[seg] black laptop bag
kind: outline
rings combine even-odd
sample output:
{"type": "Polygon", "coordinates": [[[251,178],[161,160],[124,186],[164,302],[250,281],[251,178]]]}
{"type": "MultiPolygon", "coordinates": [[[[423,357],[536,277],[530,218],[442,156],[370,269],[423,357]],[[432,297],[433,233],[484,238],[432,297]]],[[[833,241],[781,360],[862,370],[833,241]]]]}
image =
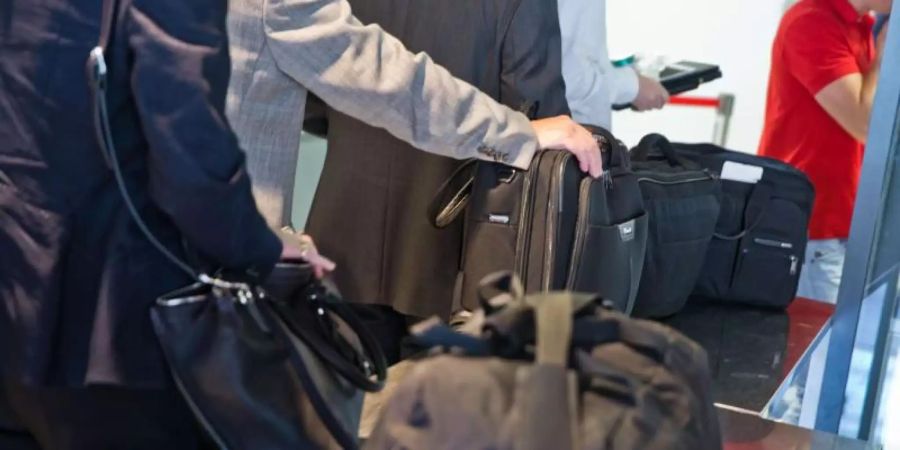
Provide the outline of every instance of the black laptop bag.
{"type": "Polygon", "coordinates": [[[677,155],[668,140],[658,133],[645,136],[631,152],[632,166],[639,182],[648,216],[648,232],[647,249],[641,281],[633,313],[636,317],[659,318],[669,316],[681,310],[689,298],[700,275],[719,216],[721,187],[717,176],[697,163],[677,155]]]}
{"type": "Polygon", "coordinates": [[[520,171],[500,164],[479,162],[470,167],[469,176],[455,176],[440,193],[431,212],[438,226],[446,224],[466,207],[466,221],[461,272],[461,306],[472,311],[478,307],[476,288],[482,278],[497,271],[514,271],[524,282],[528,293],[564,289],[601,295],[614,302],[617,309],[630,314],[636,296],[645,254],[647,220],[637,180],[631,169],[627,148],[608,131],[598,128],[589,128],[600,142],[605,172],[601,178],[594,179],[581,172],[576,158],[569,152],[548,150],[536,153],[529,171],[520,171]]]}
{"type": "Polygon", "coordinates": [[[748,167],[762,169],[762,175],[757,182],[736,181],[726,176],[721,179],[723,195],[720,214],[715,234],[707,254],[705,265],[694,291],[696,295],[717,300],[785,309],[795,298],[808,239],[808,226],[815,195],[813,186],[806,175],[794,167],[777,160],[729,150],[710,144],[674,144],[677,155],[693,161],[713,172],[721,174],[726,164],[735,163],[748,167]]]}

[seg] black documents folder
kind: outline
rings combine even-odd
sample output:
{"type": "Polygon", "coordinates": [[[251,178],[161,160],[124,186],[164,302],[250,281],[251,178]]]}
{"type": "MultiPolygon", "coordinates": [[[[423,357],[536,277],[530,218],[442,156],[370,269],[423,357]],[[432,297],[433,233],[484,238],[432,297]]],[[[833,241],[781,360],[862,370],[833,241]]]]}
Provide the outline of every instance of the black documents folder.
{"type": "MultiPolygon", "coordinates": [[[[722,77],[722,73],[719,66],[710,64],[688,61],[681,61],[668,65],[660,72],[659,81],[671,96],[694,90],[702,84],[722,77]]],[[[628,109],[630,105],[614,105],[614,110],[628,109]]]]}

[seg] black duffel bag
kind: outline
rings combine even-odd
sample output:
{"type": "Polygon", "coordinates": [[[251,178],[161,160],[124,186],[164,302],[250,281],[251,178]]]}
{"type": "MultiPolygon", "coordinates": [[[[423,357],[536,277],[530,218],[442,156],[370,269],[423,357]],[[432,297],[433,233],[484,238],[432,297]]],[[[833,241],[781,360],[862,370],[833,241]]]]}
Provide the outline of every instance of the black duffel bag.
{"type": "Polygon", "coordinates": [[[814,187],[806,175],[799,170],[778,160],[727,150],[713,144],[673,144],[678,155],[720,175],[723,193],[720,215],[703,270],[694,291],[695,295],[717,300],[785,309],[795,298],[808,240],[808,227],[815,196],[814,187]]]}
{"type": "Polygon", "coordinates": [[[632,168],[638,179],[648,217],[647,253],[645,257],[642,277],[633,312],[635,317],[659,318],[669,316],[681,310],[691,294],[703,267],[710,241],[713,237],[720,212],[721,187],[717,178],[711,171],[690,160],[678,156],[667,139],[660,134],[651,134],[644,137],[631,152],[632,168]]]}
{"type": "Polygon", "coordinates": [[[540,293],[523,297],[520,283],[506,274],[495,275],[480,290],[484,306],[464,328],[472,334],[453,331],[435,319],[415,326],[413,332],[422,342],[434,346],[434,354],[413,364],[384,406],[381,417],[365,448],[372,449],[524,449],[665,450],[716,450],[722,446],[716,411],[709,390],[711,383],[706,354],[698,345],[662,324],[632,319],[606,308],[596,296],[564,292],[540,293]]]}

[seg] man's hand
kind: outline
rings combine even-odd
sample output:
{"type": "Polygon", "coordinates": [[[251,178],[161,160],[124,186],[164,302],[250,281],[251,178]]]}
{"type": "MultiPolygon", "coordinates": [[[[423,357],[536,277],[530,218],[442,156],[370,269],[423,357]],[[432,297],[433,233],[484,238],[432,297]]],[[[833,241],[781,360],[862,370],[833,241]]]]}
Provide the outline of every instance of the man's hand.
{"type": "Polygon", "coordinates": [[[638,74],[639,86],[638,95],[632,103],[633,109],[639,111],[645,111],[657,109],[661,109],[669,100],[669,95],[665,88],[657,80],[638,74]]]}
{"type": "Polygon", "coordinates": [[[304,234],[296,234],[289,230],[282,230],[281,234],[283,245],[282,260],[301,260],[310,264],[314,271],[317,278],[321,279],[328,273],[333,272],[337,265],[329,259],[319,254],[315,245],[311,237],[304,234]]]}
{"type": "Polygon", "coordinates": [[[602,173],[603,168],[599,145],[597,141],[591,133],[567,116],[559,116],[551,118],[532,121],[533,126],[541,149],[548,149],[565,150],[571,152],[578,160],[582,171],[588,173],[595,178],[599,177],[602,173]]]}

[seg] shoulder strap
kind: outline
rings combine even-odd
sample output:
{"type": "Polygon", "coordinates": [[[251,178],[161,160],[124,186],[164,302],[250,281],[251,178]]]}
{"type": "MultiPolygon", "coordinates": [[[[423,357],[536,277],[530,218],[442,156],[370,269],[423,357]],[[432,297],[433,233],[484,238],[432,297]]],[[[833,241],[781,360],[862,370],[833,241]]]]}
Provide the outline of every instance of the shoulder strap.
{"type": "Polygon", "coordinates": [[[97,46],[105,49],[108,45],[112,32],[113,23],[114,23],[119,3],[119,0],[104,0],[101,15],[101,31],[97,46]]]}
{"type": "MultiPolygon", "coordinates": [[[[173,264],[192,278],[208,284],[216,284],[220,282],[204,274],[198,274],[187,264],[181,260],[162,244],[151,231],[139,214],[127,189],[116,150],[109,119],[107,100],[107,66],[105,58],[105,51],[111,37],[119,3],[119,0],[104,0],[102,12],[101,31],[97,46],[90,53],[88,64],[88,75],[94,103],[94,124],[98,142],[107,164],[114,174],[115,180],[128,211],[142,232],[155,248],[160,252],[173,264]]],[[[232,283],[227,283],[225,287],[233,287],[232,283]]]]}

